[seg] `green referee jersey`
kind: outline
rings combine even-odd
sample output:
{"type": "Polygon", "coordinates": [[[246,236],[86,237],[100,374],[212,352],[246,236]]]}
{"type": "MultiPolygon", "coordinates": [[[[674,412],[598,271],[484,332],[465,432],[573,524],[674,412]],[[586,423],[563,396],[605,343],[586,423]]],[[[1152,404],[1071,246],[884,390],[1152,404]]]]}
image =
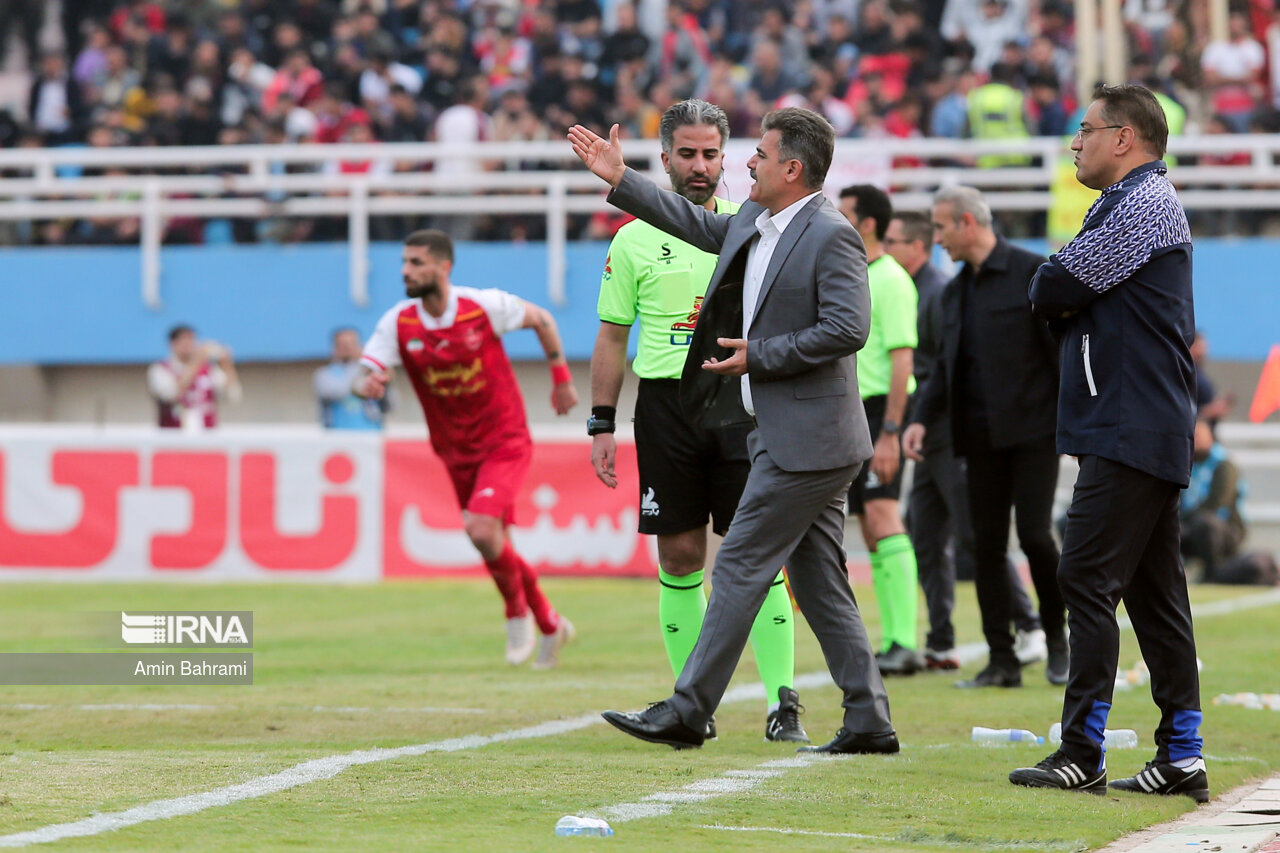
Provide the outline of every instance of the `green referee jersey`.
{"type": "MultiPolygon", "coordinates": [[[[613,237],[605,263],[598,302],[598,315],[601,320],[630,327],[639,319],[640,332],[633,370],[641,378],[679,378],[707,288],[718,261],[718,255],[703,252],[641,220],[635,220],[622,227],[613,237]]],[[[716,197],[716,212],[726,214],[735,213],[741,205],[716,197]]]]}
{"type": "MultiPolygon", "coordinates": [[[[917,291],[911,276],[893,257],[886,253],[868,265],[868,278],[871,306],[871,322],[867,342],[857,355],[857,377],[862,398],[889,394],[892,366],[890,350],[917,347],[917,291]]],[[[908,393],[914,392],[916,385],[914,377],[909,377],[907,387],[908,393]]]]}

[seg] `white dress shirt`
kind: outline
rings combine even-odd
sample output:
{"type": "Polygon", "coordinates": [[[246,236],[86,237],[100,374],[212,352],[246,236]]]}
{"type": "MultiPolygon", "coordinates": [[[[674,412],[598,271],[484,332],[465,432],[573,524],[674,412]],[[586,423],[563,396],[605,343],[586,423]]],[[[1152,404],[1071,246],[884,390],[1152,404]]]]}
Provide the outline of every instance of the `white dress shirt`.
{"type": "MultiPolygon", "coordinates": [[[[761,237],[749,245],[743,293],[743,311],[742,338],[746,340],[756,309],[759,297],[772,256],[781,236],[799,211],[822,191],[814,191],[773,215],[766,209],[754,220],[761,237]]],[[[741,384],[742,401],[748,414],[755,415],[750,386],[749,374],[743,374],[741,384]]]]}

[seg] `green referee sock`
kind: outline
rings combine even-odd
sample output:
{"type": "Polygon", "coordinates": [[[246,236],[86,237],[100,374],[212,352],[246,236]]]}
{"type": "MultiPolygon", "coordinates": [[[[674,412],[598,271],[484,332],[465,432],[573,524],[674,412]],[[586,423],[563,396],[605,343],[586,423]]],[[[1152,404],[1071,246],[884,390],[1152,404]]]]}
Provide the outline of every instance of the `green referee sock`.
{"type": "Polygon", "coordinates": [[[706,598],[703,588],[704,570],[699,570],[683,577],[670,576],[659,567],[658,576],[660,586],[658,611],[663,640],[674,676],[678,678],[698,638],[706,608],[706,598]]]}
{"type": "Polygon", "coordinates": [[[792,688],[794,679],[794,613],[783,575],[780,571],[768,593],[751,628],[750,641],[762,682],[766,690],[766,701],[771,710],[778,703],[779,689],[783,687],[792,688]]]}
{"type": "Polygon", "coordinates": [[[890,605],[891,622],[883,629],[887,639],[913,650],[917,648],[918,579],[916,558],[911,541],[906,534],[897,534],[880,540],[877,544],[877,550],[885,577],[885,589],[890,605]]]}
{"type": "Polygon", "coordinates": [[[882,554],[879,550],[871,550],[869,555],[874,594],[880,614],[881,640],[881,652],[888,651],[892,643],[894,626],[893,607],[894,602],[892,597],[889,572],[882,554]]]}

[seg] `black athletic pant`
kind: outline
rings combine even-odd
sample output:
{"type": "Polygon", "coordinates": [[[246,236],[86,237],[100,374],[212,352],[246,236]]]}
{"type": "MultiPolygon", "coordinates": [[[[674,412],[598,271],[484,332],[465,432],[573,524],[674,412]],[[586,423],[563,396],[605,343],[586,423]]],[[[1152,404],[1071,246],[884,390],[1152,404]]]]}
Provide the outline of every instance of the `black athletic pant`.
{"type": "MultiPolygon", "coordinates": [[[[926,648],[937,651],[951,650],[956,645],[952,617],[956,579],[971,580],[974,576],[974,537],[967,499],[967,479],[963,461],[955,458],[950,443],[927,451],[923,461],[915,465],[911,490],[908,501],[906,522],[917,560],[919,580],[927,605],[929,628],[926,637],[926,648]]],[[[1011,561],[1006,561],[1011,588],[1014,625],[1020,630],[1030,631],[1041,627],[1040,621],[1011,561]]]]}
{"type": "Polygon", "coordinates": [[[990,664],[1013,672],[1018,669],[1011,623],[1013,610],[1007,566],[1010,510],[1014,511],[1019,545],[1027,557],[1032,580],[1037,595],[1042,626],[1050,639],[1061,636],[1065,625],[1064,603],[1057,581],[1059,551],[1051,533],[1051,516],[1059,463],[1053,437],[1009,448],[994,449],[983,441],[966,452],[969,506],[975,540],[975,584],[985,637],[990,649],[990,664]]]}
{"type": "Polygon", "coordinates": [[[1058,576],[1070,614],[1071,664],[1062,717],[1063,750],[1082,767],[1102,767],[1102,740],[1113,692],[1120,642],[1115,610],[1123,599],[1151,677],[1152,696],[1162,715],[1155,736],[1159,760],[1178,760],[1201,755],[1198,671],[1187,586],[1179,554],[1179,487],[1128,466],[1092,455],[1080,458],[1080,471],[1071,502],[1058,576]]]}

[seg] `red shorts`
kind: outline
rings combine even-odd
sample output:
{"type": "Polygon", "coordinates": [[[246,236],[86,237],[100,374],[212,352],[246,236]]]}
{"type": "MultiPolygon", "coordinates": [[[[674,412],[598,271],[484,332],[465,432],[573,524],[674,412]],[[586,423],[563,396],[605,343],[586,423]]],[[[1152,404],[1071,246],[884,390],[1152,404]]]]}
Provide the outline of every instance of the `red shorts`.
{"type": "Polygon", "coordinates": [[[516,495],[524,480],[532,460],[532,448],[526,444],[518,447],[496,449],[484,458],[473,463],[445,463],[461,508],[469,513],[500,518],[506,526],[514,523],[514,506],[516,495]]]}

